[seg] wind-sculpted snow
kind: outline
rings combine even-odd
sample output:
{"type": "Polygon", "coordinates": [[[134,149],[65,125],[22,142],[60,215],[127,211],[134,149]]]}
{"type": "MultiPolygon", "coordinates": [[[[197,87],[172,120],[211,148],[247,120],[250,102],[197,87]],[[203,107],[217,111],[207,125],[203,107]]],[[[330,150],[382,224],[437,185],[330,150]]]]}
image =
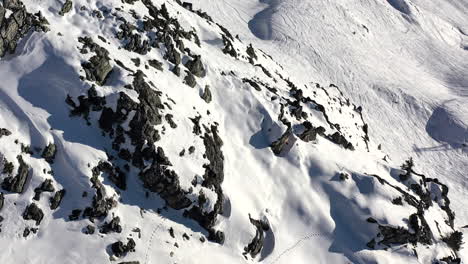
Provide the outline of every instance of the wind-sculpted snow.
{"type": "Polygon", "coordinates": [[[260,0],[260,3],[266,4],[266,8],[262,11],[256,14],[249,22],[249,27],[254,35],[263,40],[271,40],[273,34],[272,23],[272,16],[280,2],[279,0],[260,0]]]}
{"type": "MultiPolygon", "coordinates": [[[[5,16],[9,25],[17,4],[27,11],[34,23],[14,39],[16,48],[0,60],[0,177],[1,183],[0,208],[2,263],[205,263],[310,263],[311,259],[319,263],[430,263],[443,259],[456,261],[461,255],[463,236],[452,206],[452,187],[444,183],[445,174],[433,175],[410,158],[402,167],[385,153],[373,136],[369,110],[347,98],[346,86],[315,83],[313,73],[297,78],[298,67],[285,67],[276,58],[284,55],[269,54],[237,35],[241,26],[220,23],[197,4],[190,5],[170,0],[104,0],[42,1],[40,6],[33,1],[4,0],[0,5],[10,9],[5,16]]],[[[245,22],[242,27],[254,26],[258,38],[270,39],[277,36],[271,22],[284,5],[278,1],[265,1],[266,6],[251,11],[261,14],[245,22]]],[[[437,113],[428,124],[438,123],[446,117],[437,113]]],[[[448,142],[447,135],[436,134],[437,140],[448,142]]],[[[447,115],[457,112],[446,105],[447,115]]]]}

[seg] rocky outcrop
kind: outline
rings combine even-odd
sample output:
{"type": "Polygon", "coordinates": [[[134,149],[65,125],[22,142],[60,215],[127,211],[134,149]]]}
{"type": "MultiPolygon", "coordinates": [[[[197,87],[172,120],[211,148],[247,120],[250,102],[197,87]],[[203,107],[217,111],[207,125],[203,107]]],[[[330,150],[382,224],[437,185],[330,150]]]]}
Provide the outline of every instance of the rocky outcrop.
{"type": "Polygon", "coordinates": [[[111,232],[121,233],[122,232],[122,228],[120,224],[120,218],[118,217],[114,217],[110,222],[106,222],[100,227],[99,232],[105,234],[107,234],[111,232]]]}
{"type": "Polygon", "coordinates": [[[287,129],[287,131],[277,140],[273,142],[270,146],[272,150],[275,155],[279,155],[289,146],[291,137],[293,136],[291,129],[287,129]]]}
{"type": "Polygon", "coordinates": [[[224,182],[224,156],[221,149],[223,142],[218,133],[217,127],[213,125],[208,131],[207,127],[203,138],[206,151],[205,156],[211,163],[204,165],[205,171],[202,186],[215,191],[217,198],[213,210],[209,212],[205,212],[203,208],[206,198],[202,195],[198,196],[199,205],[195,205],[189,210],[184,211],[184,215],[193,219],[196,221],[209,232],[209,240],[222,244],[224,241],[224,233],[213,229],[216,222],[217,216],[223,212],[224,196],[221,184],[224,182]]]}
{"type": "Polygon", "coordinates": [[[18,43],[30,30],[41,31],[48,31],[48,21],[39,13],[34,15],[27,12],[26,8],[22,2],[18,0],[3,0],[3,6],[0,5],[0,58],[9,53],[11,54],[15,52],[18,43]],[[13,12],[7,19],[5,16],[7,11],[13,12]]]}
{"type": "Polygon", "coordinates": [[[28,178],[29,172],[29,165],[24,162],[22,156],[18,156],[17,158],[20,165],[18,169],[18,174],[14,177],[8,176],[10,177],[5,178],[2,184],[2,188],[6,190],[7,191],[17,193],[22,193],[26,184],[28,178]]]}
{"type": "Polygon", "coordinates": [[[90,81],[95,82],[99,85],[104,85],[109,76],[113,69],[110,63],[109,52],[105,48],[101,47],[93,42],[91,38],[87,37],[82,37],[84,38],[79,38],[79,42],[83,43],[82,53],[85,52],[88,48],[96,54],[90,58],[89,61],[82,63],[82,66],[84,70],[86,75],[86,79],[90,81]]]}
{"type": "Polygon", "coordinates": [[[121,257],[126,255],[127,253],[135,251],[136,244],[135,242],[132,238],[128,238],[127,244],[125,244],[121,241],[118,241],[116,242],[111,245],[111,249],[114,255],[118,257],[121,257]]]}
{"type": "Polygon", "coordinates": [[[201,60],[201,56],[194,56],[194,59],[189,61],[185,64],[185,67],[195,76],[199,77],[203,77],[207,74],[206,73],[205,69],[201,60]]]}
{"type": "Polygon", "coordinates": [[[187,74],[185,78],[184,79],[184,83],[188,85],[189,87],[193,88],[195,87],[197,83],[195,78],[194,76],[191,72],[187,71],[186,70],[186,74],[187,74]]]}
{"type": "Polygon", "coordinates": [[[47,162],[52,163],[54,162],[55,156],[57,152],[57,148],[55,144],[51,143],[43,150],[41,157],[45,159],[47,162]]]}
{"type": "Polygon", "coordinates": [[[36,225],[40,225],[41,222],[44,216],[44,214],[42,210],[34,203],[31,203],[31,204],[27,206],[23,214],[23,218],[26,220],[34,220],[36,223],[36,225]]]}
{"type": "Polygon", "coordinates": [[[158,193],[167,203],[171,207],[178,210],[181,209],[186,208],[191,205],[191,201],[187,198],[185,192],[181,189],[178,176],[174,171],[169,169],[167,165],[162,164],[155,160],[149,169],[145,170],[144,172],[140,173],[140,179],[142,180],[144,187],[150,190],[150,191],[158,193]]]}
{"type": "Polygon", "coordinates": [[[39,187],[35,188],[34,193],[35,191],[35,195],[33,199],[38,201],[40,200],[40,196],[42,192],[54,192],[55,190],[54,185],[53,187],[52,180],[50,179],[46,179],[39,187]]]}
{"type": "Polygon", "coordinates": [[[209,86],[207,85],[204,90],[203,95],[202,93],[201,97],[206,103],[210,103],[212,100],[212,96],[211,91],[209,86]]]}
{"type": "Polygon", "coordinates": [[[249,244],[244,248],[244,252],[243,255],[250,254],[251,257],[254,258],[260,253],[262,249],[264,244],[265,236],[264,232],[269,230],[270,228],[268,223],[264,221],[260,220],[256,220],[250,217],[250,215],[249,214],[249,218],[252,225],[256,228],[256,232],[255,236],[249,244]]]}
{"type": "Polygon", "coordinates": [[[307,142],[313,141],[316,140],[318,134],[319,135],[323,135],[325,131],[325,128],[321,127],[313,127],[313,125],[309,122],[307,121],[303,123],[303,125],[305,129],[303,133],[299,135],[299,138],[304,141],[307,142]]]}
{"type": "Polygon", "coordinates": [[[66,193],[66,190],[64,189],[61,190],[56,192],[52,198],[51,196],[49,203],[50,201],[50,206],[51,210],[53,210],[57,209],[60,205],[66,193]]]}

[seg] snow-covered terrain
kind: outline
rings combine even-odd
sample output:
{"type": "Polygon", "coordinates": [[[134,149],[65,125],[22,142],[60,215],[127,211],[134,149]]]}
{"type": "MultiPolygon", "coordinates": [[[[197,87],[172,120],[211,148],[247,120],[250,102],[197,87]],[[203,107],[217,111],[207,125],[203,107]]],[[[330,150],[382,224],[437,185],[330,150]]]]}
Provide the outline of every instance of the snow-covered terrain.
{"type": "Polygon", "coordinates": [[[468,261],[468,250],[458,246],[468,221],[465,197],[468,190],[468,76],[468,2],[397,0],[360,1],[236,0],[193,0],[193,7],[171,0],[23,0],[4,0],[0,5],[0,147],[1,158],[0,233],[0,263],[322,263],[459,263],[468,261]]]}

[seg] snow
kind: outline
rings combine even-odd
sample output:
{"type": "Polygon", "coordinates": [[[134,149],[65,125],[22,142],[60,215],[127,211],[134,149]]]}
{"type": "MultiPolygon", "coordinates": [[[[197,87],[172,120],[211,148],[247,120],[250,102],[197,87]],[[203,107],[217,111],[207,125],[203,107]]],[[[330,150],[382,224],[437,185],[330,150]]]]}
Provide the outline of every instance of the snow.
{"type": "MultiPolygon", "coordinates": [[[[242,57],[249,42],[273,56],[273,61],[256,49],[258,61],[272,73],[278,72],[289,78],[309,96],[324,106],[331,122],[339,124],[344,135],[356,147],[356,151],[349,151],[319,136],[315,142],[304,142],[294,136],[290,149],[276,157],[268,146],[286,130],[278,118],[281,106],[270,98],[275,95],[263,87],[261,91],[255,90],[240,78],[256,78],[278,89],[279,97],[288,97],[288,85],[276,76],[278,83],[269,79],[261,68],[250,65],[246,59],[236,60],[222,53],[223,43],[220,29],[172,1],[154,0],[156,6],[166,3],[169,12],[177,17],[184,29],[194,28],[200,38],[201,47],[190,41],[183,42],[193,53],[201,55],[208,77],[197,79],[198,85],[192,90],[172,73],[160,50],[154,49],[144,56],[121,49],[115,34],[120,22],[109,14],[98,20],[91,11],[103,7],[122,14],[132,9],[142,17],[149,13],[141,2],[130,5],[111,0],[75,0],[72,11],[62,17],[58,15],[61,5],[56,1],[42,0],[40,4],[27,0],[25,4],[31,14],[40,11],[49,20],[51,31],[46,34],[33,33],[23,41],[15,53],[0,60],[0,127],[8,128],[14,135],[0,139],[0,152],[10,161],[15,162],[21,148],[12,139],[36,147],[43,147],[53,141],[60,151],[53,165],[46,163],[37,152],[26,160],[34,169],[24,194],[6,194],[6,204],[0,213],[5,218],[0,235],[0,263],[109,263],[110,243],[132,236],[137,244],[136,251],[114,262],[138,260],[143,264],[156,263],[359,263],[430,263],[433,259],[451,255],[450,249],[439,241],[428,249],[420,244],[417,248],[420,259],[416,258],[410,248],[394,247],[387,250],[371,250],[365,245],[378,233],[377,226],[366,222],[367,217],[372,217],[382,224],[407,227],[407,217],[416,211],[414,207],[393,205],[390,201],[401,194],[367,174],[376,174],[394,185],[409,189],[394,178],[394,171],[410,156],[414,157],[417,171],[439,179],[450,186],[449,196],[456,215],[455,228],[468,224],[468,214],[464,197],[468,189],[468,152],[465,144],[468,138],[468,91],[466,42],[468,2],[397,0],[363,2],[350,0],[337,2],[285,0],[193,0],[194,7],[202,9],[241,39],[233,43],[242,57]],[[165,202],[154,192],[145,198],[146,192],[135,172],[128,180],[128,191],[117,191],[111,182],[101,177],[109,194],[119,198],[119,206],[111,211],[122,218],[122,234],[87,235],[82,232],[90,220],[67,221],[71,210],[88,206],[93,196],[82,197],[83,190],[90,192],[91,168],[107,158],[106,152],[112,148],[110,140],[101,135],[97,122],[100,116],[91,116],[92,125],[77,117],[70,118],[65,99],[68,94],[74,98],[86,92],[92,84],[80,80],[81,64],[92,56],[78,52],[79,36],[89,36],[132,70],[138,70],[130,59],[138,57],[144,66],[150,58],[163,62],[163,72],[140,67],[171,108],[161,114],[173,113],[177,128],[171,129],[165,123],[166,131],[157,145],[163,147],[180,179],[182,188],[189,189],[195,176],[203,175],[205,162],[203,140],[192,134],[193,123],[188,119],[202,114],[202,124],[218,123],[223,145],[225,176],[222,186],[226,200],[224,213],[218,217],[216,228],[225,232],[225,245],[198,241],[208,233],[192,220],[183,217],[180,211],[169,209],[160,214],[156,213],[165,202]],[[61,207],[53,212],[48,208],[49,193],[43,193],[39,204],[46,214],[37,234],[23,239],[22,231],[33,222],[22,221],[20,216],[34,194],[33,189],[49,176],[67,192],[61,207]],[[271,230],[266,233],[264,249],[256,259],[246,258],[241,253],[256,233],[249,221],[249,213],[253,218],[268,220],[271,230]],[[341,105],[348,96],[354,104],[363,106],[364,121],[369,124],[369,153],[364,142],[363,122],[352,105],[341,105]],[[206,85],[211,87],[214,102],[207,104],[199,97],[206,85]],[[338,172],[347,172],[351,179],[340,181],[338,172]],[[137,227],[142,230],[141,239],[131,230],[137,227]],[[188,146],[194,146],[197,152],[188,156],[188,146]],[[171,238],[167,230],[173,227],[176,239],[171,238]],[[44,175],[43,169],[55,171],[53,175],[44,175]],[[105,37],[110,43],[99,41],[98,35],[105,37]],[[190,235],[190,240],[181,239],[184,232],[190,235]],[[186,150],[185,157],[178,157],[182,149],[186,150]],[[390,157],[388,163],[382,160],[387,153],[390,157]]],[[[122,87],[133,79],[112,61],[114,71],[107,84],[97,90],[100,95],[109,95],[108,103],[115,110],[118,92],[124,91],[137,102],[138,95],[122,87]]],[[[305,109],[314,125],[326,127],[328,135],[335,132],[321,113],[310,105],[305,109]]],[[[441,223],[442,233],[447,234],[452,230],[444,224],[445,214],[438,206],[428,211],[428,218],[441,223]]],[[[192,193],[204,192],[214,202],[215,192],[199,186],[192,193]]],[[[464,262],[468,261],[467,248],[458,253],[464,262]]],[[[129,15],[122,15],[129,21],[136,21],[129,15]]],[[[212,210],[213,202],[204,209],[212,210]]]]}

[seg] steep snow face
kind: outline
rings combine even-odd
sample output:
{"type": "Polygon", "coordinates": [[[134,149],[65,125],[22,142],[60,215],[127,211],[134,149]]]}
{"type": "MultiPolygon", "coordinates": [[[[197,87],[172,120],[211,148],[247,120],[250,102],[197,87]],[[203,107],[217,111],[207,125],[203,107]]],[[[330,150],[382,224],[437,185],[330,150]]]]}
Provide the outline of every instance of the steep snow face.
{"type": "Polygon", "coordinates": [[[408,156],[413,156],[419,165],[430,175],[443,177],[452,188],[453,206],[459,209],[459,225],[464,225],[468,218],[463,197],[467,189],[467,154],[465,125],[468,111],[466,101],[468,82],[466,78],[468,53],[466,49],[468,22],[468,3],[464,1],[425,1],[409,0],[349,1],[263,1],[251,0],[225,1],[194,1],[225,24],[237,24],[237,33],[246,41],[250,41],[272,54],[282,62],[289,74],[305,82],[316,81],[326,83],[334,83],[342,87],[344,93],[364,108],[363,114],[368,120],[370,127],[369,134],[389,154],[392,163],[399,163],[408,156]],[[214,10],[225,10],[224,14],[214,10]]]}
{"type": "MultiPolygon", "coordinates": [[[[465,216],[460,206],[462,185],[455,187],[444,185],[448,174],[432,175],[439,167],[446,167],[445,157],[431,167],[409,160],[400,168],[408,153],[380,143],[385,137],[409,144],[420,141],[414,134],[441,141],[450,149],[458,147],[462,157],[464,148],[452,135],[462,139],[466,129],[462,100],[448,101],[436,109],[427,128],[404,131],[409,121],[419,126],[421,107],[418,95],[429,99],[436,95],[448,97],[448,89],[439,91],[435,80],[428,95],[414,89],[410,94],[399,94],[389,88],[376,95],[364,89],[361,103],[374,99],[383,104],[372,109],[381,115],[356,105],[345,94],[357,97],[357,82],[350,85],[342,78],[327,86],[317,82],[330,80],[330,68],[314,68],[331,57],[329,45],[319,46],[325,56],[319,60],[309,51],[299,61],[292,52],[305,52],[305,47],[291,48],[291,42],[278,32],[291,26],[275,22],[284,10],[300,11],[298,3],[274,1],[218,1],[194,2],[193,9],[176,1],[153,0],[51,1],[20,1],[5,0],[0,7],[0,32],[5,54],[0,60],[0,139],[2,194],[0,200],[2,262],[8,263],[115,263],[310,263],[312,258],[317,263],[426,263],[467,257],[459,247],[461,230],[458,215],[465,216]],[[393,134],[380,131],[386,118],[403,127],[385,125],[387,129],[403,130],[393,134]],[[403,107],[393,107],[386,96],[406,101],[403,107]],[[453,119],[451,130],[440,130],[440,124],[453,119]],[[408,122],[404,118],[408,105],[415,113],[408,122]],[[399,110],[394,118],[389,113],[392,108],[399,110]]],[[[344,63],[336,70],[359,76],[368,68],[359,63],[355,72],[348,67],[357,58],[342,45],[344,63]]],[[[387,2],[406,21],[415,21],[413,6],[401,1],[387,2]]],[[[398,80],[400,84],[412,78],[407,74],[398,80]]],[[[463,75],[457,75],[452,79],[463,83],[463,75]]],[[[312,41],[306,33],[301,41],[312,41]]],[[[327,16],[333,9],[320,11],[327,16]]],[[[448,33],[444,39],[454,41],[448,33]]]]}

